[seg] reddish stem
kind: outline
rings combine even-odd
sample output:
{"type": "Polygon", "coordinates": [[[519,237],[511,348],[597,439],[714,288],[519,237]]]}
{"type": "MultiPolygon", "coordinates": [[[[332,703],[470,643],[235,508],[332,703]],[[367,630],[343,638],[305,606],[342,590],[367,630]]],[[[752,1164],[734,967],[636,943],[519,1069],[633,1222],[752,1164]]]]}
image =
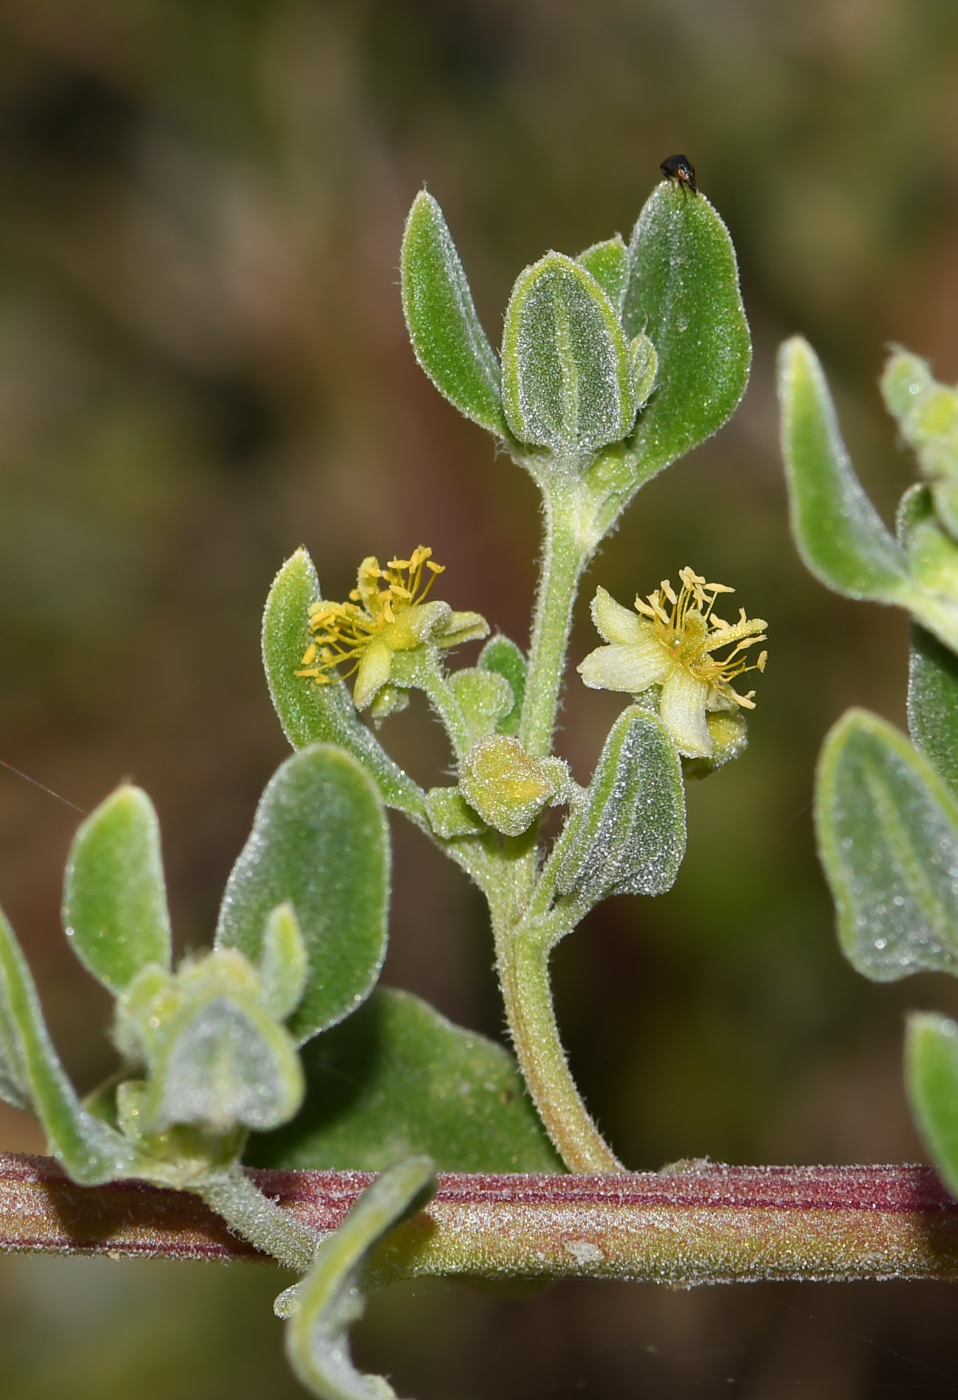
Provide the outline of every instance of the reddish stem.
{"type": "MultiPolygon", "coordinates": [[[[607,1175],[440,1175],[438,1193],[427,1209],[391,1238],[388,1251],[400,1272],[492,1276],[596,1276],[688,1283],[760,1279],[958,1278],[958,1203],[945,1192],[930,1168],[914,1166],[796,1167],[731,1167],[707,1165],[687,1172],[607,1175]]],[[[263,1258],[251,1246],[233,1236],[195,1197],[129,1181],[91,1189],[72,1185],[50,1158],[0,1154],[0,1249],[100,1253],[228,1260],[263,1258]]],[[[264,1193],[319,1231],[333,1230],[372,1177],[361,1172],[251,1171],[250,1176],[264,1193]]]]}

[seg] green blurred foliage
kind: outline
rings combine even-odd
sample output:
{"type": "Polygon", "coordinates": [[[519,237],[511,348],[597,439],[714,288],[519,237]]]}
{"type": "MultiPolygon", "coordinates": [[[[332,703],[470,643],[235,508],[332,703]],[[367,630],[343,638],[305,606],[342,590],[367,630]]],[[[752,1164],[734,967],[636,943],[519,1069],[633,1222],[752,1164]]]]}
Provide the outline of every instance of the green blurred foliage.
{"type": "MultiPolygon", "coordinates": [[[[210,941],[219,896],[268,776],[286,753],[257,659],[260,610],[276,568],[301,542],[310,548],[328,596],[345,597],[360,559],[432,544],[450,600],[525,644],[538,534],[532,485],[437,395],[416,366],[403,329],[396,271],[404,214],[424,181],[443,205],[493,342],[515,274],[550,246],[569,253],[631,227],[667,153],[686,151],[735,238],[757,348],[751,390],[729,428],[642,491],[588,577],[623,599],[688,565],[739,590],[735,601],[770,620],[770,657],[744,758],[690,791],[689,858],[668,897],[612,900],[556,956],[560,1022],[588,1100],[621,1156],[637,1168],[695,1154],[736,1161],[918,1159],[899,1074],[903,1007],[958,1008],[944,978],[872,988],[842,963],[810,833],[811,770],[824,730],[853,701],[904,725],[907,631],[900,615],[831,597],[802,570],[787,535],[771,377],[776,340],[799,330],[820,351],[863,482],[886,513],[912,474],[876,390],[886,341],[900,341],[932,361],[939,379],[958,378],[958,126],[958,8],[944,0],[337,0],[0,0],[0,757],[88,810],[127,775],[146,787],[160,812],[174,924],[187,946],[210,941]]],[[[869,1396],[890,1379],[860,1340],[869,1334],[954,1372],[956,1358],[927,1341],[941,1291],[844,1291],[845,1346],[801,1331],[775,1287],[722,1292],[719,1301],[598,1287],[561,1289],[509,1308],[435,1288],[383,1298],[366,1329],[372,1360],[419,1396],[551,1392],[581,1376],[589,1395],[720,1393],[733,1373],[757,1397],[803,1381],[819,1394],[869,1396]]],[[[89,1265],[131,1280],[118,1315],[93,1311],[94,1336],[49,1350],[69,1288],[85,1297],[85,1262],[0,1260],[3,1302],[4,1392],[28,1400],[73,1394],[190,1395],[290,1393],[263,1273],[177,1267],[89,1265]],[[164,1340],[148,1384],[130,1341],[139,1326],[164,1340]]],[[[58,926],[59,880],[78,814],[0,769],[0,898],[24,939],[64,1058],[84,1090],[112,1066],[99,989],[78,984],[58,926]]],[[[480,906],[456,871],[397,823],[397,891],[386,980],[426,997],[457,1022],[495,1036],[501,1025],[480,906]]],[[[620,702],[585,690],[571,674],[559,750],[586,781],[620,702]]],[[[424,787],[447,780],[422,705],[387,721],[382,736],[424,787]]],[[[0,1122],[9,1149],[39,1145],[13,1111],[0,1122]]],[[[583,603],[572,664],[597,643],[583,603]]]]}

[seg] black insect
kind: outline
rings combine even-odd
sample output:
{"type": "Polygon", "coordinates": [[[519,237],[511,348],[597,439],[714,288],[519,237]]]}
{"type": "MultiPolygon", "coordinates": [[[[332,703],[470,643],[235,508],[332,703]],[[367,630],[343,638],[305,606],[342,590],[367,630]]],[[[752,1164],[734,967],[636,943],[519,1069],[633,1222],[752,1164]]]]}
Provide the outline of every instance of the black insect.
{"type": "Polygon", "coordinates": [[[668,179],[677,181],[686,189],[690,190],[693,194],[697,193],[695,170],[688,158],[681,154],[676,154],[669,157],[662,162],[660,168],[663,175],[668,179]]]}

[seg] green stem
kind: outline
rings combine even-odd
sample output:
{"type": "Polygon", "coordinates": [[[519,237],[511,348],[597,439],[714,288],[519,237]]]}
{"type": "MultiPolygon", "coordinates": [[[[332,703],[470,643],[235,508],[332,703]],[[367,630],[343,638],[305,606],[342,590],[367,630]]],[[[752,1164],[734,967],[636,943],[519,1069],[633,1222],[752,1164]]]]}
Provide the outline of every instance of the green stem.
{"type": "Polygon", "coordinates": [[[545,927],[497,935],[497,962],[509,1030],[525,1083],[555,1147],[570,1171],[603,1174],[620,1172],[624,1170],[592,1120],[572,1078],[559,1037],[552,1001],[548,969],[549,953],[554,940],[544,935],[545,927]]]}
{"type": "Polygon", "coordinates": [[[444,673],[441,662],[435,657],[424,658],[422,666],[420,684],[430,703],[438,715],[446,731],[458,762],[463,759],[471,746],[470,736],[461,707],[444,673]]]}
{"type": "Polygon", "coordinates": [[[536,601],[519,738],[526,750],[536,758],[550,754],[563,680],[573,607],[582,573],[590,556],[590,551],[581,538],[577,523],[579,511],[579,492],[570,486],[545,497],[545,532],[540,582],[536,601]]]}
{"type": "MultiPolygon", "coordinates": [[[[443,1176],[434,1202],[390,1239],[394,1261],[406,1275],[496,1279],[583,1277],[658,1282],[673,1286],[759,1280],[958,1279],[958,1206],[926,1167],[727,1167],[692,1161],[664,1171],[608,1177],[460,1174],[443,1176]]],[[[77,1188],[51,1158],[0,1155],[0,1251],[36,1251],[225,1261],[259,1257],[186,1193],[125,1181],[94,1188],[77,1188]]],[[[271,1171],[254,1174],[280,1209],[309,1220],[317,1238],[335,1229],[372,1178],[359,1172],[271,1171]]]]}
{"type": "Polygon", "coordinates": [[[284,1265],[304,1274],[311,1268],[315,1252],[323,1237],[277,1205],[260,1191],[238,1165],[231,1169],[211,1176],[200,1186],[192,1189],[207,1206],[223,1218],[231,1230],[284,1265]]]}

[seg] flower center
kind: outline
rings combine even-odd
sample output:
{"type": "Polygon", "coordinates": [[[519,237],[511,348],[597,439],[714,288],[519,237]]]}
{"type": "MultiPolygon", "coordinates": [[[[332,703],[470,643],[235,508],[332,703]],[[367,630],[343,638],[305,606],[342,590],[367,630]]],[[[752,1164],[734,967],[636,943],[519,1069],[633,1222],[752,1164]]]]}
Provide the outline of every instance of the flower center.
{"type": "Polygon", "coordinates": [[[713,612],[719,594],[734,592],[728,585],[710,583],[687,567],[680,571],[681,589],[677,595],[667,579],[646,601],[636,597],[634,606],[639,613],[650,620],[659,641],[667,650],[674,664],[681,666],[694,678],[707,684],[738,705],[753,709],[753,691],[743,696],[733,690],[730,683],[735,677],[752,670],[764,671],[768,653],[763,651],[753,664],[745,654],[747,648],[765,639],[765,620],[748,619],[743,608],[736,623],[730,624],[713,612]],[[712,653],[727,647],[732,647],[722,658],[712,653]]]}
{"type": "Polygon", "coordinates": [[[388,630],[404,614],[424,601],[437,575],[445,568],[432,561],[430,547],[418,546],[409,559],[393,559],[382,569],[375,557],[367,557],[360,566],[356,586],[345,603],[318,601],[310,607],[309,628],[315,638],[304,654],[298,675],[312,677],[320,684],[331,683],[351,675],[358,667],[363,653],[377,638],[389,643],[388,630]],[[348,661],[353,663],[348,671],[341,673],[337,669],[348,661]]]}

